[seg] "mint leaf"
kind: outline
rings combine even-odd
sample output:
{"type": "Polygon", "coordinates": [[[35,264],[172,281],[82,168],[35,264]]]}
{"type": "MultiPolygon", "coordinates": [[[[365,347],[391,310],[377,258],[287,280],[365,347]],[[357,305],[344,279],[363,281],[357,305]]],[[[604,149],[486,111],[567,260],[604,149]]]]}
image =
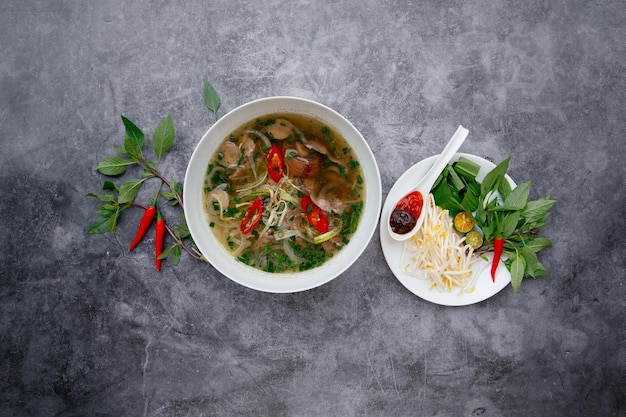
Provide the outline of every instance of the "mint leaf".
{"type": "Polygon", "coordinates": [[[205,103],[208,109],[212,111],[214,116],[214,121],[218,120],[217,119],[217,112],[220,106],[220,98],[218,94],[211,84],[210,84],[206,78],[203,79],[204,99],[205,103]]]}
{"type": "Polygon", "coordinates": [[[146,179],[144,178],[142,179],[131,179],[125,182],[120,186],[119,193],[118,201],[120,204],[132,202],[137,195],[143,183],[146,179]]]}
{"type": "Polygon", "coordinates": [[[121,157],[111,156],[103,159],[95,168],[95,170],[105,175],[110,176],[115,176],[123,174],[128,166],[136,163],[121,157]]]}
{"type": "Polygon", "coordinates": [[[155,151],[159,161],[164,154],[171,148],[174,142],[175,134],[174,124],[170,115],[167,115],[159,124],[156,128],[153,135],[152,142],[153,148],[155,151]]]}
{"type": "Polygon", "coordinates": [[[134,124],[130,120],[123,116],[121,116],[123,122],[125,126],[126,132],[124,143],[124,151],[131,159],[138,160],[142,159],[142,149],[144,141],[144,135],[142,131],[134,124]]]}

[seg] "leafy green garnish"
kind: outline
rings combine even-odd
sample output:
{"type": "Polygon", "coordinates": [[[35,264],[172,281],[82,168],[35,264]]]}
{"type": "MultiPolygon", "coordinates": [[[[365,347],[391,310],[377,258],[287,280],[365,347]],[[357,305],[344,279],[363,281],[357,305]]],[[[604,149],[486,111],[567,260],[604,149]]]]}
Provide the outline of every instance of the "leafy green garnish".
{"type": "Polygon", "coordinates": [[[205,77],[203,80],[204,100],[207,108],[212,111],[214,118],[214,123],[217,119],[217,113],[220,107],[220,98],[218,94],[214,88],[205,77]]]}
{"type": "Polygon", "coordinates": [[[544,224],[555,201],[547,197],[537,200],[529,200],[531,182],[525,182],[512,189],[506,177],[511,157],[507,157],[486,174],[480,183],[476,179],[481,166],[464,158],[444,168],[431,191],[437,205],[449,211],[452,217],[463,210],[472,213],[476,225],[483,234],[484,241],[483,246],[475,252],[479,254],[493,250],[494,238],[504,238],[504,253],[508,258],[504,262],[511,275],[511,282],[514,292],[517,293],[524,278],[546,275],[547,271],[538,260],[537,253],[553,245],[548,238],[536,236],[544,224]]]}

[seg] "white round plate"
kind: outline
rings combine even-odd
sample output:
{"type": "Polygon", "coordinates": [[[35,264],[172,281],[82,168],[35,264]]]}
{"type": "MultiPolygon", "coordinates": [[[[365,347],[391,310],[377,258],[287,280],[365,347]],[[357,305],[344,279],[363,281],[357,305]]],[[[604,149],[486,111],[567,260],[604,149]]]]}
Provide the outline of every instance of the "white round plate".
{"type": "MultiPolygon", "coordinates": [[[[475,263],[473,267],[476,271],[481,271],[474,292],[460,294],[458,290],[453,288],[451,292],[445,292],[430,288],[431,283],[425,279],[421,279],[404,272],[400,265],[404,242],[396,241],[389,235],[386,222],[395,202],[411,190],[412,186],[418,182],[424,176],[435,161],[438,155],[434,155],[419,162],[406,171],[397,181],[388,194],[382,211],[380,225],[380,239],[385,259],[396,278],[412,293],[425,300],[436,304],[450,306],[459,306],[468,305],[480,302],[496,294],[508,285],[512,279],[509,272],[501,262],[496,272],[496,281],[492,282],[490,272],[491,256],[488,254],[489,264],[485,267],[486,262],[480,261],[475,263]]],[[[457,153],[452,159],[450,163],[457,161],[462,156],[482,166],[476,180],[481,181],[487,173],[495,167],[493,163],[474,155],[462,153],[457,153]]],[[[516,185],[513,180],[507,175],[506,177],[513,189],[516,185]]]]}

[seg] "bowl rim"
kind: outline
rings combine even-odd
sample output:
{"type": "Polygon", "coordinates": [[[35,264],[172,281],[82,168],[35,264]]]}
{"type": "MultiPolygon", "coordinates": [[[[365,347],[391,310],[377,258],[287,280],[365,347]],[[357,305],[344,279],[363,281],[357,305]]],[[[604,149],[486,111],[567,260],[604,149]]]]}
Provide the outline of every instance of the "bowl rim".
{"type": "Polygon", "coordinates": [[[272,293],[291,293],[308,290],[326,284],[340,275],[356,262],[369,244],[377,228],[382,204],[382,188],[380,172],[374,154],[363,136],[348,119],[329,107],[313,100],[291,96],[273,96],[253,100],[236,107],[217,120],[205,133],[197,144],[189,160],[185,174],[183,190],[184,212],[191,235],[198,249],[213,267],[229,279],[251,289],[272,293]],[[198,173],[204,173],[210,159],[223,139],[234,130],[243,124],[258,117],[277,113],[291,113],[308,115],[320,119],[336,131],[340,131],[355,153],[362,167],[365,193],[364,206],[358,228],[346,246],[333,257],[320,266],[307,271],[288,273],[268,273],[246,265],[236,260],[215,238],[206,221],[206,213],[202,205],[202,197],[204,176],[198,173]]]}

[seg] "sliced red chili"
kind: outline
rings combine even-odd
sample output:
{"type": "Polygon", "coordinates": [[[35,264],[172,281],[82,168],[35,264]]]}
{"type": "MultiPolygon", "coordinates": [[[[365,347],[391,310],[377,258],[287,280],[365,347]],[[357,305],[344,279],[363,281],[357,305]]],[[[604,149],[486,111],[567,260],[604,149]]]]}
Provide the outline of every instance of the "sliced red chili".
{"type": "Polygon", "coordinates": [[[301,202],[302,206],[305,216],[309,222],[318,232],[322,234],[328,232],[328,220],[326,214],[317,206],[313,203],[309,196],[304,195],[301,202]]]}
{"type": "Polygon", "coordinates": [[[282,178],[283,174],[284,159],[280,149],[277,145],[273,145],[269,150],[266,157],[266,163],[269,175],[276,183],[282,178]]]}
{"type": "Polygon", "coordinates": [[[257,225],[261,221],[263,213],[263,203],[261,198],[259,196],[248,209],[243,218],[240,225],[240,230],[243,234],[247,234],[251,232],[257,225]]]}

